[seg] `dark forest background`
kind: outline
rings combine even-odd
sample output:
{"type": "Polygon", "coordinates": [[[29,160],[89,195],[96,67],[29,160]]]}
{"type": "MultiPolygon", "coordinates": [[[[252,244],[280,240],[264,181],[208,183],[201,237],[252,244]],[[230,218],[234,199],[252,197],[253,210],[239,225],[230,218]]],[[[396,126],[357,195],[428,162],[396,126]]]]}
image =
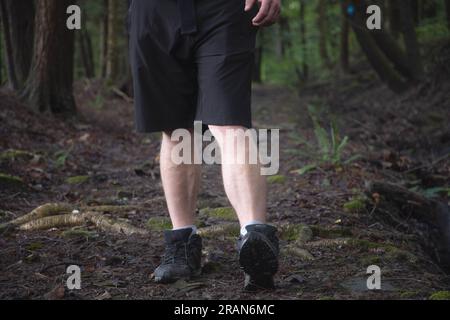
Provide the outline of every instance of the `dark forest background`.
{"type": "Polygon", "coordinates": [[[327,299],[450,299],[450,0],[282,0],[283,12],[278,24],[258,32],[252,103],[255,128],[280,128],[280,171],[269,178],[268,220],[279,228],[281,253],[276,292],[242,293],[243,276],[236,260],[235,241],[240,229],[233,209],[224,194],[219,165],[203,166],[203,178],[197,213],[199,232],[205,238],[202,278],[161,287],[151,279],[163,251],[163,231],[171,227],[161,183],[159,168],[160,134],[138,134],[134,131],[132,82],[128,62],[127,16],[128,0],[0,0],[0,299],[327,299]],[[77,3],[82,9],[82,30],[66,29],[67,6],[77,3]],[[82,289],[74,291],[66,287],[68,265],[80,265],[82,272],[82,289]],[[382,30],[368,30],[366,8],[377,3],[382,13],[382,30]],[[382,271],[382,290],[367,290],[367,267],[377,265],[382,271]]]}
{"type": "MultiPolygon", "coordinates": [[[[284,84],[300,88],[305,84],[345,74],[367,73],[366,69],[360,67],[361,61],[368,61],[377,75],[395,92],[401,92],[424,79],[427,68],[428,48],[435,47],[449,36],[450,20],[450,0],[363,1],[285,0],[283,4],[283,12],[278,25],[260,31],[257,48],[254,78],[255,82],[284,84]],[[367,16],[364,11],[368,4],[378,4],[382,9],[382,30],[369,31],[365,26],[367,16]],[[355,15],[349,13],[349,4],[356,8],[355,15]]],[[[66,8],[74,1],[1,0],[1,55],[0,83],[14,89],[37,110],[70,113],[76,112],[71,90],[72,80],[91,79],[101,79],[106,84],[131,96],[131,85],[127,57],[127,40],[126,21],[129,2],[118,0],[78,1],[82,9],[82,29],[78,31],[65,30],[66,8]]]]}

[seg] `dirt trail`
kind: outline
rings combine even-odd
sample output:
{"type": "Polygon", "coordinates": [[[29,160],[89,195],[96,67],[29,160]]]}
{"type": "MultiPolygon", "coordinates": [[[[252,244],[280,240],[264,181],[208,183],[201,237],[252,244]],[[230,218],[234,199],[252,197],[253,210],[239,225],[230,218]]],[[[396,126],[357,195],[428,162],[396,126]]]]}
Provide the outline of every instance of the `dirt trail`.
{"type": "MultiPolygon", "coordinates": [[[[16,233],[0,237],[0,298],[43,299],[258,299],[356,299],[429,298],[432,294],[450,288],[448,278],[423,248],[414,230],[401,230],[379,219],[373,207],[373,199],[362,199],[366,182],[383,179],[398,183],[405,175],[392,166],[402,166],[400,154],[386,154],[378,143],[384,139],[377,128],[368,128],[385,115],[373,112],[351,123],[348,113],[370,100],[352,97],[343,89],[336,99],[327,88],[311,88],[302,92],[301,99],[295,91],[285,88],[266,86],[254,86],[254,125],[259,128],[280,128],[281,161],[280,174],[270,179],[269,210],[271,223],[283,225],[281,267],[277,278],[278,290],[251,294],[241,291],[243,277],[238,267],[235,247],[236,227],[205,239],[203,277],[188,283],[180,282],[167,286],[154,284],[151,279],[152,270],[158,265],[162,249],[162,230],[169,225],[160,181],[158,159],[159,135],[136,135],[132,129],[132,106],[112,96],[102,101],[99,89],[79,85],[77,99],[84,119],[67,124],[30,113],[7,93],[1,93],[0,120],[2,124],[0,150],[25,150],[35,155],[31,158],[19,156],[1,159],[0,173],[20,177],[24,183],[18,186],[4,185],[0,198],[0,222],[5,222],[47,202],[67,202],[75,205],[131,205],[139,208],[118,213],[106,214],[152,230],[148,236],[115,236],[102,232],[91,226],[16,233]],[[307,108],[309,104],[326,105],[334,112],[321,108],[322,115],[342,114],[336,120],[350,137],[350,142],[341,156],[346,159],[357,153],[364,157],[349,164],[323,165],[303,175],[292,172],[312,163],[311,159],[298,153],[304,148],[299,138],[314,142],[314,130],[307,108]],[[65,289],[65,267],[71,264],[82,266],[82,290],[72,291],[65,289]],[[382,291],[367,291],[367,267],[376,264],[382,270],[382,291]],[[348,103],[342,104],[343,96],[348,103]]],[[[206,166],[203,172],[203,184],[199,199],[199,226],[204,227],[226,223],[235,220],[221,185],[220,166],[206,166]]],[[[378,97],[382,88],[367,93],[378,97]]],[[[448,169],[448,160],[442,166],[448,169]]],[[[415,165],[412,159],[408,165],[415,165]]]]}

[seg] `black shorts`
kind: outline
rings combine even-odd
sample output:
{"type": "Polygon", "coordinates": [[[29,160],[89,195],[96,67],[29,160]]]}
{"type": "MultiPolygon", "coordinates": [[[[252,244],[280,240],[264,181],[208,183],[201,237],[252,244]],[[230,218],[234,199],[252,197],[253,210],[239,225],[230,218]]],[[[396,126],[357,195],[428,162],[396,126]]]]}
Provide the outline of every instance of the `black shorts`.
{"type": "Polygon", "coordinates": [[[130,59],[134,85],[136,129],[140,132],[167,131],[180,128],[192,128],[194,121],[201,121],[207,125],[231,125],[251,127],[251,84],[257,28],[253,26],[251,20],[256,15],[257,7],[248,12],[244,12],[245,0],[133,0],[129,11],[130,49],[130,59]],[[194,15],[186,14],[179,1],[192,1],[194,15]]]}

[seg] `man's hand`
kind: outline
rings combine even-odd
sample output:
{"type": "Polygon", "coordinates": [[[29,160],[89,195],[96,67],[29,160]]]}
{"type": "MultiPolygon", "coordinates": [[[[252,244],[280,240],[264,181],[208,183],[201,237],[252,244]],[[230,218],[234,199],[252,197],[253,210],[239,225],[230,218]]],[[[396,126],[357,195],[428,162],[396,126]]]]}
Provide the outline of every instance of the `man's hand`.
{"type": "Polygon", "coordinates": [[[277,20],[280,14],[281,10],[281,3],[280,5],[281,0],[246,0],[245,11],[249,11],[258,1],[261,5],[258,13],[252,21],[254,26],[262,27],[263,26],[268,26],[274,24],[277,20]]]}

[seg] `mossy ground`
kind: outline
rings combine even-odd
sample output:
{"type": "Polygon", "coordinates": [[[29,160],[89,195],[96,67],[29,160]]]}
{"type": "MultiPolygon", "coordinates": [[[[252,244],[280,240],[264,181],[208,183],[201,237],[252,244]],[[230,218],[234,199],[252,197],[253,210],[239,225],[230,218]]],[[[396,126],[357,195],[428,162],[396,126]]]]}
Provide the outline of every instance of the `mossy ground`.
{"type": "Polygon", "coordinates": [[[74,176],[66,179],[66,182],[71,185],[79,185],[84,183],[88,181],[91,178],[88,176],[74,176]]]}
{"type": "Polygon", "coordinates": [[[149,218],[146,224],[147,228],[148,228],[153,231],[161,231],[168,230],[172,229],[172,224],[169,218],[163,217],[151,217],[153,218],[149,218]]]}
{"type": "Polygon", "coordinates": [[[226,221],[237,221],[237,216],[233,208],[229,207],[220,207],[216,208],[205,208],[200,210],[200,214],[207,217],[211,217],[219,220],[226,221]]]}

